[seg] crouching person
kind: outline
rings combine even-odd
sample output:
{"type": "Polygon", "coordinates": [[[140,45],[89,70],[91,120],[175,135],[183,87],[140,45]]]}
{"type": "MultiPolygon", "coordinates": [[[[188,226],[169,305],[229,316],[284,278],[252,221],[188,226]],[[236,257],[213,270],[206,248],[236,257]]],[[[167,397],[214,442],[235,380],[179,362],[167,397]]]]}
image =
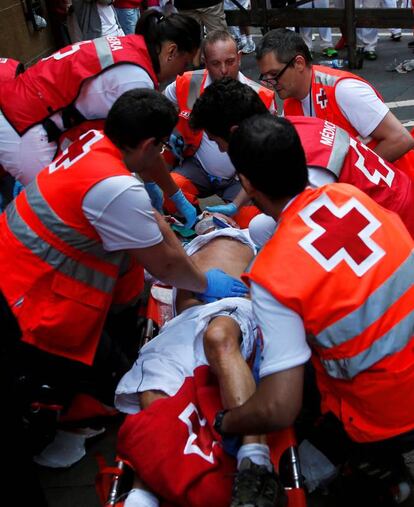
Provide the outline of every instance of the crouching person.
{"type": "Polygon", "coordinates": [[[253,309],[264,340],[264,359],[260,371],[261,380],[255,393],[242,405],[217,416],[222,434],[246,434],[267,432],[291,425],[301,409],[305,361],[311,355],[321,396],[321,410],[334,418],[357,447],[371,458],[384,460],[392,454],[414,480],[414,393],[412,387],[414,379],[413,318],[414,301],[413,240],[399,217],[376,203],[365,194],[351,185],[337,183],[314,189],[307,187],[308,177],[304,152],[297,134],[290,122],[261,115],[244,120],[230,138],[229,154],[246,191],[262,210],[278,222],[276,231],[257,256],[245,277],[251,284],[253,309]],[[270,172],[269,164],[279,162],[270,172]]]}
{"type": "Polygon", "coordinates": [[[177,121],[177,114],[172,104],[161,93],[150,90],[136,89],[125,93],[115,103],[109,113],[104,133],[92,129],[51,164],[45,168],[7,208],[0,218],[0,289],[23,334],[14,353],[16,379],[23,375],[39,385],[50,384],[63,393],[66,403],[76,392],[87,392],[99,398],[104,385],[112,400],[117,381],[130,366],[118,361],[111,345],[117,340],[110,340],[102,328],[113,301],[124,303],[134,292],[122,276],[134,265],[134,277],[145,268],[160,280],[191,290],[210,300],[227,295],[234,296],[243,295],[247,290],[244,284],[217,270],[204,273],[193,264],[167,226],[154,212],[143,184],[130,173],[150,174],[152,165],[177,121]]]}
{"type": "MultiPolygon", "coordinates": [[[[239,507],[245,505],[269,507],[284,505],[285,500],[284,492],[270,462],[269,449],[264,436],[246,435],[237,453],[238,473],[233,485],[236,463],[223,449],[221,439],[213,425],[214,416],[219,407],[232,408],[242,404],[255,392],[255,382],[246,361],[252,358],[257,336],[250,301],[244,298],[228,298],[204,305],[191,292],[179,290],[176,295],[175,304],[178,315],[164,326],[158,336],[143,347],[133,368],[122,379],[116,391],[116,405],[120,410],[134,415],[128,416],[120,432],[118,446],[119,455],[130,462],[140,479],[126,501],[126,507],[158,505],[158,498],[178,505],[195,506],[239,507]]],[[[192,241],[187,248],[187,253],[202,272],[216,267],[238,278],[253,258],[255,249],[246,232],[229,227],[214,231],[214,218],[208,214],[196,229],[207,232],[192,241]]],[[[230,223],[231,219],[221,216],[230,223]]]]}

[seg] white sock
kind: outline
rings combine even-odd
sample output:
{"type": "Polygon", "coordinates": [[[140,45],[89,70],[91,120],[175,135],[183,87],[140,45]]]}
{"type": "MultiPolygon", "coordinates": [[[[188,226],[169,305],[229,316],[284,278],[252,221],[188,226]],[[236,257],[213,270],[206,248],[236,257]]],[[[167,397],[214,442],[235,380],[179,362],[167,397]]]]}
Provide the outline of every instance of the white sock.
{"type": "Polygon", "coordinates": [[[249,35],[247,35],[247,41],[251,43],[253,42],[253,39],[251,34],[249,35]]]}
{"type": "Polygon", "coordinates": [[[241,446],[237,454],[237,467],[239,468],[241,462],[243,458],[248,458],[257,465],[261,466],[265,466],[271,472],[273,468],[270,458],[270,453],[268,445],[262,444],[246,444],[241,446]]]}
{"type": "Polygon", "coordinates": [[[142,489],[134,488],[129,493],[124,504],[124,507],[159,507],[159,502],[156,496],[150,492],[142,489]]]}

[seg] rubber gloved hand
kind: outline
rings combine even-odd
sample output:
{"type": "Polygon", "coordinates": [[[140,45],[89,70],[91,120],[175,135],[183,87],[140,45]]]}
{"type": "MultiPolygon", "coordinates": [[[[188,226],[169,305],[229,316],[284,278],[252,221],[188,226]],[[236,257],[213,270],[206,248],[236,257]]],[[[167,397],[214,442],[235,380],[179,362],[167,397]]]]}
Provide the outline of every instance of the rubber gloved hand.
{"type": "Polygon", "coordinates": [[[238,208],[232,201],[231,203],[206,207],[205,209],[210,212],[214,213],[215,212],[223,214],[230,217],[236,214],[238,210],[238,208]]]}
{"type": "Polygon", "coordinates": [[[148,193],[152,203],[152,205],[155,209],[161,213],[162,213],[163,209],[163,193],[159,186],[154,182],[145,182],[144,185],[147,192],[148,193]]]}
{"type": "Polygon", "coordinates": [[[171,196],[170,198],[174,203],[178,210],[181,215],[183,215],[186,220],[185,226],[191,229],[195,222],[197,217],[197,213],[196,209],[187,199],[184,195],[180,188],[176,193],[171,196]]]}
{"type": "Polygon", "coordinates": [[[202,294],[198,294],[201,300],[205,302],[212,302],[225,297],[243,297],[248,293],[248,289],[241,281],[236,279],[219,269],[210,269],[205,273],[207,280],[207,288],[202,294]]]}
{"type": "Polygon", "coordinates": [[[183,137],[180,135],[176,135],[175,133],[171,133],[169,140],[169,143],[172,149],[172,152],[177,158],[181,160],[183,157],[184,151],[184,147],[185,145],[183,137]]]}
{"type": "Polygon", "coordinates": [[[24,190],[24,186],[18,181],[15,181],[15,183],[13,189],[13,198],[17,197],[18,194],[24,190]]]}

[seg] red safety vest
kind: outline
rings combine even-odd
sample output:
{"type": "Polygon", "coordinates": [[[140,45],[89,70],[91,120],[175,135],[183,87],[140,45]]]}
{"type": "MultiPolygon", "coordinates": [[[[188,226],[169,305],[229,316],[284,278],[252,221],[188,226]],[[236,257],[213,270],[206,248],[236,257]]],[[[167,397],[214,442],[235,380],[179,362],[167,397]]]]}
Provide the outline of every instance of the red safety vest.
{"type": "Polygon", "coordinates": [[[132,268],[128,254],[121,252],[106,252],[96,231],[86,218],[82,210],[82,204],[85,194],[98,182],[115,175],[130,175],[123,162],[119,150],[99,131],[90,131],[47,167],[41,171],[33,182],[11,203],[0,217],[0,287],[19,323],[23,336],[23,341],[51,353],[88,364],[92,364],[106,315],[117,291],[120,304],[143,287],[143,271],[134,265],[135,273],[133,292],[130,286],[120,287],[120,277],[132,268]]]}
{"type": "Polygon", "coordinates": [[[22,63],[18,61],[11,58],[0,58],[0,84],[13,79],[24,71],[24,67],[22,63]]]}
{"type": "MultiPolygon", "coordinates": [[[[312,107],[315,112],[316,117],[327,120],[341,127],[357,139],[361,139],[360,135],[343,114],[337,104],[335,96],[335,90],[337,85],[341,80],[349,78],[356,79],[368,84],[382,101],[382,97],[376,89],[369,83],[360,77],[349,72],[330,68],[325,66],[313,65],[312,70],[312,86],[311,91],[312,107]]],[[[414,178],[414,150],[411,150],[392,163],[397,167],[408,174],[412,178],[414,178]]],[[[300,100],[289,98],[284,101],[283,107],[285,115],[298,115],[303,116],[304,112],[300,100]]],[[[366,144],[373,150],[378,142],[373,139],[366,144]]]]}
{"type": "MultiPolygon", "coordinates": [[[[181,75],[176,78],[176,95],[179,111],[179,120],[173,132],[177,136],[183,137],[184,145],[183,154],[185,158],[191,156],[198,150],[204,132],[191,129],[189,125],[189,118],[195,102],[203,93],[208,75],[208,70],[197,70],[187,72],[181,75]]],[[[247,84],[256,91],[268,109],[273,103],[276,104],[274,92],[249,79],[247,84]]],[[[169,152],[164,152],[167,162],[171,164],[175,163],[174,156],[169,152]]]]}
{"type": "Polygon", "coordinates": [[[349,185],[337,183],[313,190],[306,189],[282,212],[276,232],[257,257],[245,279],[252,280],[265,288],[282,304],[298,313],[303,321],[308,340],[312,348],[323,412],[331,411],[340,419],[351,438],[360,442],[376,441],[389,438],[414,429],[414,275],[414,243],[398,216],[373,202],[368,196],[349,185]]]}
{"type": "Polygon", "coordinates": [[[383,160],[378,155],[365,145],[349,135],[346,131],[326,120],[310,117],[292,116],[286,118],[291,121],[298,133],[305,152],[308,167],[325,169],[331,172],[339,182],[348,183],[353,185],[366,193],[379,204],[395,212],[400,216],[410,233],[414,238],[414,182],[407,174],[396,167],[391,163],[383,160]]]}
{"type": "MultiPolygon", "coordinates": [[[[311,93],[312,107],[316,117],[327,120],[341,127],[356,138],[360,138],[360,135],[343,114],[337,104],[335,96],[335,92],[337,84],[344,79],[350,78],[358,80],[369,85],[377,95],[381,101],[383,100],[381,96],[373,86],[362,78],[349,72],[330,68],[324,66],[312,65],[312,80],[311,93]]],[[[284,115],[293,116],[304,116],[304,112],[302,106],[301,101],[293,98],[286,98],[283,104],[284,115]]],[[[370,141],[369,146],[372,147],[370,141]]]]}
{"type": "Polygon", "coordinates": [[[64,110],[74,103],[79,94],[82,85],[86,80],[94,77],[116,65],[128,63],[136,65],[144,69],[149,75],[154,83],[154,87],[158,87],[158,81],[151,62],[143,37],[135,35],[130,35],[121,37],[111,36],[76,43],[67,47],[40,61],[28,69],[16,79],[3,85],[0,92],[0,108],[7,119],[21,136],[34,125],[41,123],[55,113],[64,110]]]}

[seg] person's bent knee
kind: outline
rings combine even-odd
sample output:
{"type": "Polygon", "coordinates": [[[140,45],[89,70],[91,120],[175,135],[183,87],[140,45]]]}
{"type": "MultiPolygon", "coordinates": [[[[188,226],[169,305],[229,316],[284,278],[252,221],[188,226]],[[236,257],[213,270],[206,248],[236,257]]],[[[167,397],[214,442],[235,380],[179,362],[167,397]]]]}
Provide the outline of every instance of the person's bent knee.
{"type": "Polygon", "coordinates": [[[209,353],[218,354],[230,354],[240,350],[240,333],[228,326],[221,323],[217,323],[215,324],[210,324],[205,333],[204,338],[204,346],[207,356],[209,353]]]}

